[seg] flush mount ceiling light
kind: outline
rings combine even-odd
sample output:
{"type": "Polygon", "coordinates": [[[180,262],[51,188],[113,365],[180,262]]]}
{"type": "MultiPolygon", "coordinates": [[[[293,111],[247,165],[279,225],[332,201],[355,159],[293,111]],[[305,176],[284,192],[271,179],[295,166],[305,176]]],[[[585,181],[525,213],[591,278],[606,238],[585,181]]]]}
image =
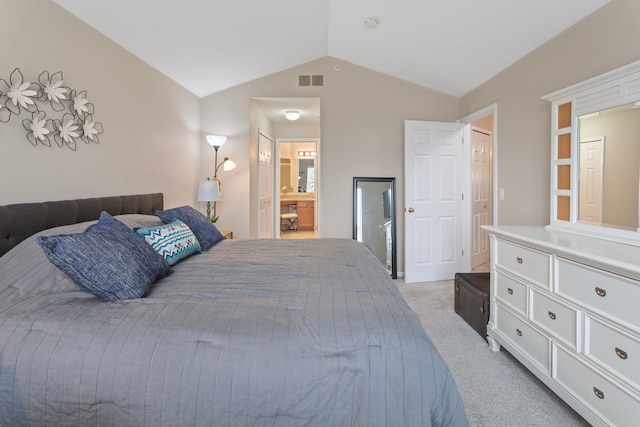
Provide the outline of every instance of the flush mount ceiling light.
{"type": "Polygon", "coordinates": [[[371,17],[367,17],[364,19],[364,23],[365,27],[372,29],[376,27],[379,23],[379,19],[377,17],[369,16],[371,17]]]}
{"type": "Polygon", "coordinates": [[[292,121],[298,120],[300,116],[300,113],[297,111],[287,111],[285,114],[285,118],[292,121]]]}

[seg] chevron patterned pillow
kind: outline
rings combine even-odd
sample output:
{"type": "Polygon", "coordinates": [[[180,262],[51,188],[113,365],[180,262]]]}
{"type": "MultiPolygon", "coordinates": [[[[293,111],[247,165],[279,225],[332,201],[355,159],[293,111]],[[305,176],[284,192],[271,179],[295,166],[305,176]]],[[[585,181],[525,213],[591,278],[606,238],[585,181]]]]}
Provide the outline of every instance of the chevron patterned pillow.
{"type": "Polygon", "coordinates": [[[155,227],[141,228],[133,228],[137,233],[161,255],[162,255],[169,265],[174,265],[183,259],[193,254],[201,251],[201,247],[196,237],[188,226],[180,220],[176,220],[171,223],[155,227]]]}

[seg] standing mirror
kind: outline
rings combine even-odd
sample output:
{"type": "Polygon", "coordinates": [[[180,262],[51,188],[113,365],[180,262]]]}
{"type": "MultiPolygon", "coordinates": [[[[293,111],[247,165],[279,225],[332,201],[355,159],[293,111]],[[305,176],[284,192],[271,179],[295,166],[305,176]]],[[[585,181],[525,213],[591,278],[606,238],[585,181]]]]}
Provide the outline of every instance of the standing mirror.
{"type": "Polygon", "coordinates": [[[354,177],[353,182],[353,239],[364,243],[381,262],[393,278],[397,279],[396,250],[395,188],[395,178],[372,178],[354,177]]]}

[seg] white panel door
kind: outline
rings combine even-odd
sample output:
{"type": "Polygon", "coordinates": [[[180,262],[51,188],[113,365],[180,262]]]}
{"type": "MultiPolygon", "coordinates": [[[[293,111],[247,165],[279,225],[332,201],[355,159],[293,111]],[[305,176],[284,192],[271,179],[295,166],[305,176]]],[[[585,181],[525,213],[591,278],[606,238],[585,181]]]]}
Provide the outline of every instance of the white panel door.
{"type": "Polygon", "coordinates": [[[471,244],[471,268],[490,262],[489,235],[481,226],[490,225],[492,221],[492,179],[491,152],[493,140],[492,133],[473,128],[471,134],[471,209],[472,226],[471,231],[472,235],[471,244]]]}
{"type": "Polygon", "coordinates": [[[271,238],[275,237],[273,212],[274,174],[273,149],[273,140],[260,131],[258,141],[258,152],[259,156],[258,169],[258,183],[259,197],[258,204],[259,208],[258,217],[258,238],[271,238]]]}
{"type": "Polygon", "coordinates": [[[463,125],[455,123],[405,121],[405,279],[406,283],[453,279],[456,272],[462,271],[463,202],[462,198],[463,156],[463,125]]]}

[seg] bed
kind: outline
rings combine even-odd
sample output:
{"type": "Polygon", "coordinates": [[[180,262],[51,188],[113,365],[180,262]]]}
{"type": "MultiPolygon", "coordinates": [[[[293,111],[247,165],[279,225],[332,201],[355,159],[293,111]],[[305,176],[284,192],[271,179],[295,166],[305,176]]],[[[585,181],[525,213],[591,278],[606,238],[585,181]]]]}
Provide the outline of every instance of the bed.
{"type": "Polygon", "coordinates": [[[55,236],[82,236],[103,220],[103,210],[130,230],[162,227],[166,224],[153,214],[163,210],[162,193],[0,206],[0,419],[3,425],[27,426],[468,426],[462,401],[450,372],[387,272],[363,244],[349,239],[307,239],[220,240],[211,248],[184,258],[172,266],[170,274],[155,280],[143,297],[106,302],[83,289],[47,257],[42,243],[55,236]]]}

